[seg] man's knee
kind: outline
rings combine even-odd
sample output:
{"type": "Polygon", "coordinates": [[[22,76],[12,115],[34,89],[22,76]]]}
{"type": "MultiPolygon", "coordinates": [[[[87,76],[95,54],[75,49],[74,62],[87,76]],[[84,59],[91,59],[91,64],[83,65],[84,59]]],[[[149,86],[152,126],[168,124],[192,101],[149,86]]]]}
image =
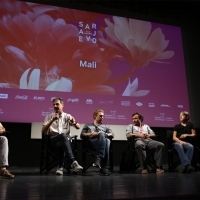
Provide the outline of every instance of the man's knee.
{"type": "Polygon", "coordinates": [[[160,142],[159,141],[158,147],[161,149],[165,149],[165,147],[164,143],[160,142]]]}
{"type": "Polygon", "coordinates": [[[138,150],[144,149],[144,145],[141,143],[135,143],[135,149],[138,150]]]}
{"type": "Polygon", "coordinates": [[[183,149],[183,147],[180,143],[176,142],[175,144],[174,142],[174,148],[177,149],[183,149]]]}
{"type": "Polygon", "coordinates": [[[110,142],[111,143],[110,139],[106,138],[106,142],[107,146],[110,146],[110,142]]]}
{"type": "Polygon", "coordinates": [[[8,144],[8,141],[6,137],[4,136],[0,136],[0,145],[7,144],[8,144]]]}
{"type": "Polygon", "coordinates": [[[187,147],[188,145],[188,149],[193,150],[194,148],[194,146],[192,144],[188,143],[187,147]]]}
{"type": "Polygon", "coordinates": [[[99,136],[98,134],[99,138],[105,138],[105,133],[101,132],[99,132],[99,136]]]}

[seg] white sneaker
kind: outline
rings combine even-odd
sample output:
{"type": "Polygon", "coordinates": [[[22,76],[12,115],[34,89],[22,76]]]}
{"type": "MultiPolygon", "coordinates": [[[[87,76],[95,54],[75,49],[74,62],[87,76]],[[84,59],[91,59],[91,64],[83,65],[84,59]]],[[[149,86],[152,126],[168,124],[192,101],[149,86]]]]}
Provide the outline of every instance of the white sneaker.
{"type": "Polygon", "coordinates": [[[57,168],[56,175],[63,175],[63,168],[57,168]]]}
{"type": "Polygon", "coordinates": [[[71,166],[73,171],[75,172],[79,172],[83,170],[83,167],[79,165],[77,161],[74,161],[71,166]]]}
{"type": "Polygon", "coordinates": [[[101,169],[101,159],[100,158],[96,158],[94,164],[93,162],[93,166],[98,168],[101,169]]]}

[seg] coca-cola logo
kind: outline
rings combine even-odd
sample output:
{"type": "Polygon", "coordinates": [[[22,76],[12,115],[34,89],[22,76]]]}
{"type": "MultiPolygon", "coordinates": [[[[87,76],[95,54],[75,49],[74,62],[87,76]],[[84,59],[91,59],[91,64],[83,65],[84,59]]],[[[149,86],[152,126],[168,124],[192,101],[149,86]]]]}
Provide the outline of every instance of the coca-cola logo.
{"type": "Polygon", "coordinates": [[[17,95],[15,98],[15,99],[26,100],[28,99],[28,96],[26,95],[21,95],[23,96],[17,95]]]}

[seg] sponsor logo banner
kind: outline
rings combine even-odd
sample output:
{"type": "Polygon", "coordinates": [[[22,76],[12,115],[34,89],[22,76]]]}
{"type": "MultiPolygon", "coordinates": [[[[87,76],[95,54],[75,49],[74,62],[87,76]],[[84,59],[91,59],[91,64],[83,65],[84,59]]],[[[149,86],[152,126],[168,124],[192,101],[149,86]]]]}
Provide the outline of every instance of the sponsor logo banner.
{"type": "Polygon", "coordinates": [[[138,106],[142,106],[144,104],[140,102],[137,102],[136,105],[138,106]]]}
{"type": "Polygon", "coordinates": [[[167,104],[161,104],[160,107],[172,107],[167,104]]]}
{"type": "Polygon", "coordinates": [[[157,116],[155,116],[155,121],[165,121],[169,122],[170,121],[174,121],[172,117],[169,117],[164,114],[166,113],[161,113],[157,116]]]}
{"type": "Polygon", "coordinates": [[[125,115],[121,114],[117,114],[117,111],[115,110],[111,110],[109,114],[105,114],[105,118],[108,119],[117,119],[122,120],[126,119],[125,115]]]}
{"type": "Polygon", "coordinates": [[[45,99],[45,97],[34,96],[33,99],[35,100],[44,101],[45,99]]]}
{"type": "Polygon", "coordinates": [[[53,108],[49,108],[49,111],[42,111],[41,115],[44,117],[45,117],[49,114],[53,113],[54,111],[54,109],[53,108]]]}
{"type": "Polygon", "coordinates": [[[18,95],[14,98],[20,100],[27,100],[28,98],[28,96],[26,95],[18,95]]]}
{"type": "Polygon", "coordinates": [[[8,94],[4,94],[0,93],[0,99],[8,99],[8,94]]]}
{"type": "Polygon", "coordinates": [[[87,99],[86,102],[86,104],[93,104],[93,100],[91,99],[87,99]]]}
{"type": "Polygon", "coordinates": [[[148,106],[151,107],[155,107],[155,103],[148,103],[148,106]]]}
{"type": "Polygon", "coordinates": [[[131,105],[130,101],[121,101],[121,105],[124,106],[130,106],[131,105]]]}
{"type": "Polygon", "coordinates": [[[183,105],[177,105],[178,108],[183,108],[183,105]]]}
{"type": "Polygon", "coordinates": [[[67,101],[67,102],[78,103],[79,101],[79,99],[77,98],[72,98],[74,99],[69,98],[67,101]]]}

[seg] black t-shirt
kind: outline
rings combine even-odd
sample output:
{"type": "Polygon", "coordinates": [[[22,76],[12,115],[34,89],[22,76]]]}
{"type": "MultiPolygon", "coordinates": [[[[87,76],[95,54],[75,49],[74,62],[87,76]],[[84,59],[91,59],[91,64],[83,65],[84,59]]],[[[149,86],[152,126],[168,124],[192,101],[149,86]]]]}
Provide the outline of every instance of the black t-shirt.
{"type": "MultiPolygon", "coordinates": [[[[191,131],[193,129],[195,129],[195,127],[193,123],[188,121],[186,124],[186,126],[183,126],[181,123],[174,126],[174,131],[178,132],[177,133],[177,138],[179,138],[180,139],[180,136],[183,134],[192,134],[191,131]]],[[[186,138],[184,140],[187,140],[187,136],[186,138]]],[[[182,140],[184,139],[181,139],[182,140]]]]}

